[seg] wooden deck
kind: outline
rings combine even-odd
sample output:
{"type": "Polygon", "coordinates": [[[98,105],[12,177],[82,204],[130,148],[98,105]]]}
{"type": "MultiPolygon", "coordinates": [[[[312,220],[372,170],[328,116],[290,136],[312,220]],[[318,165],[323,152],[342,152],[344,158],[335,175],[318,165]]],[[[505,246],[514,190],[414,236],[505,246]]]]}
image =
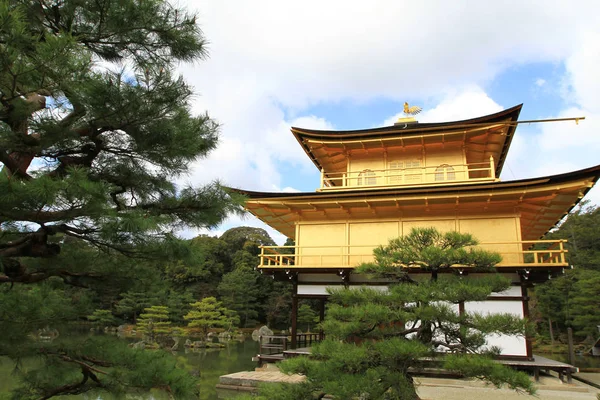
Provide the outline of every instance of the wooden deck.
{"type": "MultiPolygon", "coordinates": [[[[560,380],[568,383],[572,383],[572,374],[579,372],[578,368],[566,363],[550,359],[537,355],[533,355],[533,360],[495,360],[501,364],[519,370],[527,371],[533,373],[536,382],[539,382],[540,371],[548,372],[553,371],[557,373],[560,380]]],[[[258,355],[259,361],[268,362],[275,362],[298,356],[309,356],[311,353],[311,347],[303,347],[295,349],[287,349],[280,353],[268,355],[258,355]]]]}
{"type": "MultiPolygon", "coordinates": [[[[415,378],[419,395],[423,398],[434,400],[457,400],[474,399],[497,400],[526,400],[531,398],[508,388],[496,389],[477,379],[461,379],[433,377],[420,377],[415,378]]],[[[295,383],[302,382],[306,377],[298,375],[289,375],[279,372],[275,366],[270,366],[265,369],[230,374],[221,376],[216,388],[227,392],[220,392],[225,399],[235,391],[241,391],[256,392],[260,383],[295,383]]],[[[538,390],[535,400],[597,400],[596,396],[600,391],[593,387],[579,382],[568,384],[561,382],[554,376],[542,376],[536,385],[538,390]]]]}
{"type": "Polygon", "coordinates": [[[532,361],[522,360],[496,360],[500,363],[511,367],[520,370],[532,371],[534,375],[536,382],[539,381],[539,375],[542,370],[547,372],[552,371],[557,372],[561,381],[564,381],[565,375],[566,377],[567,383],[572,383],[572,374],[579,372],[578,368],[569,364],[550,359],[534,354],[532,361]]]}
{"type": "MultiPolygon", "coordinates": [[[[272,336],[259,336],[259,352],[257,356],[252,359],[261,365],[265,363],[271,363],[281,361],[288,358],[300,355],[310,355],[310,347],[298,347],[295,349],[290,349],[289,346],[291,341],[289,336],[279,335],[272,336]]],[[[322,340],[324,335],[317,333],[315,334],[298,334],[296,340],[297,344],[309,346],[322,340]]]]}

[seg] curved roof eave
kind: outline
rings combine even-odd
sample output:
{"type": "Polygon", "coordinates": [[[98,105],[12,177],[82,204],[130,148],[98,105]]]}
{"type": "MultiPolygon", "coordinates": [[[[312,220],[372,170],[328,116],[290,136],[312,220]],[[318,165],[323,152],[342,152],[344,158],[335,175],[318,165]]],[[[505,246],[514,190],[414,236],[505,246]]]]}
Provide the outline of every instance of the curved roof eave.
{"type": "Polygon", "coordinates": [[[542,233],[540,237],[559,222],[572,210],[594,185],[600,177],[600,165],[588,168],[561,174],[543,177],[503,182],[480,183],[475,185],[447,186],[441,185],[425,188],[421,187],[401,188],[389,188],[327,192],[307,192],[287,193],[257,192],[231,188],[238,193],[242,194],[255,201],[259,204],[263,201],[303,201],[336,200],[343,201],[361,197],[378,198],[393,195],[406,195],[417,194],[426,197],[433,194],[476,194],[483,191],[498,190],[522,189],[526,191],[533,188],[562,184],[587,179],[592,182],[582,187],[577,198],[570,207],[566,207],[554,223],[548,225],[546,232],[542,233]]]}
{"type": "MultiPolygon", "coordinates": [[[[289,193],[281,192],[263,192],[251,191],[234,188],[229,189],[246,196],[253,200],[267,200],[271,199],[284,200],[309,199],[321,199],[366,196],[372,197],[385,196],[392,194],[419,194],[426,195],[435,193],[454,192],[462,192],[485,191],[492,189],[507,189],[523,187],[562,183],[576,180],[588,177],[593,179],[594,184],[600,177],[600,164],[596,166],[561,174],[542,177],[530,178],[520,180],[451,186],[442,184],[435,186],[424,187],[392,188],[374,188],[363,190],[359,189],[349,190],[313,192],[293,192],[289,193]]],[[[591,188],[587,188],[585,193],[591,188]]]]}
{"type": "MultiPolygon", "coordinates": [[[[395,125],[384,127],[356,130],[337,131],[315,130],[296,127],[291,127],[292,132],[300,145],[318,169],[320,171],[322,167],[317,158],[312,153],[312,149],[302,140],[305,138],[309,139],[333,140],[337,139],[342,140],[381,137],[406,134],[421,134],[425,135],[438,133],[440,129],[449,130],[462,129],[479,124],[490,124],[502,121],[510,118],[511,122],[517,122],[523,103],[511,108],[492,114],[470,119],[456,121],[435,123],[413,123],[401,128],[395,125]]],[[[501,152],[496,169],[496,177],[500,176],[516,126],[509,126],[506,139],[501,152]]]]}

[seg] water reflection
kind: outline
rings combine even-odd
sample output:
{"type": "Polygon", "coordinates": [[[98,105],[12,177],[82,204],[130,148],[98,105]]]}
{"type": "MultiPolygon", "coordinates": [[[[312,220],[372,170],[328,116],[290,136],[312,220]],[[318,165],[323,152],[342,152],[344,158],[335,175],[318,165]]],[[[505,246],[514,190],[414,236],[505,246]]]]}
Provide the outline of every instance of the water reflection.
{"type": "MultiPolygon", "coordinates": [[[[233,340],[221,341],[226,347],[219,349],[190,349],[182,348],[178,351],[172,352],[173,356],[177,358],[178,363],[192,374],[199,377],[200,383],[200,400],[216,400],[231,397],[238,393],[223,392],[218,394],[215,387],[218,382],[219,376],[230,373],[253,370],[257,365],[251,359],[258,353],[258,343],[250,339],[241,342],[233,340]]],[[[0,357],[0,397],[14,386],[14,382],[11,382],[14,364],[7,359],[0,357]]],[[[153,392],[129,395],[125,398],[133,400],[168,400],[168,394],[157,391],[153,392]]],[[[115,400],[115,397],[104,394],[100,395],[88,393],[76,396],[60,396],[55,399],[70,400],[115,400]]],[[[26,364],[34,366],[35,360],[29,360],[26,364]]],[[[61,336],[62,340],[66,336],[61,336]]]]}

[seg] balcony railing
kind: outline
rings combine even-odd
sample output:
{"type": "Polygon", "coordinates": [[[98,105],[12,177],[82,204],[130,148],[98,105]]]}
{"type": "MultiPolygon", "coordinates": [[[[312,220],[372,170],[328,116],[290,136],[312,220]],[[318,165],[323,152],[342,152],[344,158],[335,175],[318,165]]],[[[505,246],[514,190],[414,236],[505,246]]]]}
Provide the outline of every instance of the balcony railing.
{"type": "Polygon", "coordinates": [[[321,180],[320,191],[335,190],[352,188],[385,187],[437,184],[444,183],[457,183],[491,181],[495,181],[495,166],[493,156],[488,162],[461,164],[445,164],[436,166],[389,169],[369,169],[351,172],[321,172],[321,180]]]}
{"type": "MultiPolygon", "coordinates": [[[[343,246],[261,246],[260,263],[259,268],[316,268],[351,268],[365,262],[373,262],[373,249],[378,245],[368,245],[354,246],[347,245],[343,246]]],[[[564,247],[565,240],[536,240],[532,241],[504,242],[494,242],[482,243],[476,247],[500,253],[503,259],[496,267],[560,267],[567,266],[566,255],[567,251],[564,247]]],[[[460,269],[465,266],[455,266],[460,269]]]]}

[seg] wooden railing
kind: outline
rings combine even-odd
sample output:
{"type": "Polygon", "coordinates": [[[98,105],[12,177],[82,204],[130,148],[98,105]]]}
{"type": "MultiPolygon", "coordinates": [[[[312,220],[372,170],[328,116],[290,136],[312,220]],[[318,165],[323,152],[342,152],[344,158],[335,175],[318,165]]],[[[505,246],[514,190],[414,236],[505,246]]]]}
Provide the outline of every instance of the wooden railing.
{"type": "Polygon", "coordinates": [[[321,171],[320,191],[354,188],[362,188],[388,186],[402,186],[435,184],[495,181],[495,168],[494,159],[490,156],[489,162],[462,164],[445,164],[441,165],[391,169],[368,169],[360,171],[344,172],[329,172],[321,171]]]}
{"type": "Polygon", "coordinates": [[[289,348],[289,343],[288,336],[282,336],[279,335],[275,336],[259,336],[259,355],[268,355],[281,354],[289,348]]]}
{"type": "MultiPolygon", "coordinates": [[[[261,246],[260,263],[259,268],[347,268],[354,267],[362,263],[373,261],[373,249],[379,245],[364,245],[356,246],[347,245],[343,246],[261,246]]],[[[503,259],[496,267],[544,267],[553,266],[560,267],[567,266],[566,255],[567,251],[564,246],[565,240],[534,240],[532,241],[497,242],[480,243],[477,247],[500,253],[503,259]]],[[[455,266],[460,269],[465,266],[455,266]]]]}
{"type": "MultiPolygon", "coordinates": [[[[287,350],[292,349],[291,345],[292,341],[290,335],[274,335],[270,336],[259,336],[259,355],[267,355],[281,354],[287,350]]],[[[303,347],[308,347],[323,340],[325,336],[321,333],[301,333],[296,335],[296,348],[303,347]]]]}

